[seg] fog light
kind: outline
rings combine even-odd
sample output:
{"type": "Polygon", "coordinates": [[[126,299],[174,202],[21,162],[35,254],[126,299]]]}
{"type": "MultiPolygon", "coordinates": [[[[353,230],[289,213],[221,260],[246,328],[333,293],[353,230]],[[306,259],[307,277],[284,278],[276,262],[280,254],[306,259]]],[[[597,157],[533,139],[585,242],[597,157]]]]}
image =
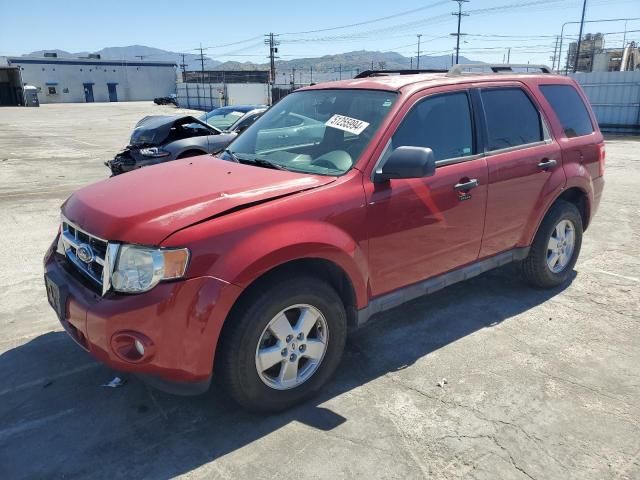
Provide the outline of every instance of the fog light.
{"type": "Polygon", "coordinates": [[[146,362],[155,356],[155,346],[152,340],[140,332],[132,331],[120,331],[113,335],[111,339],[111,347],[113,352],[122,360],[133,363],[146,362]]]}
{"type": "Polygon", "coordinates": [[[145,352],[145,350],[144,346],[140,340],[136,339],[134,343],[135,348],[138,353],[139,353],[141,357],[144,356],[145,352]]]}

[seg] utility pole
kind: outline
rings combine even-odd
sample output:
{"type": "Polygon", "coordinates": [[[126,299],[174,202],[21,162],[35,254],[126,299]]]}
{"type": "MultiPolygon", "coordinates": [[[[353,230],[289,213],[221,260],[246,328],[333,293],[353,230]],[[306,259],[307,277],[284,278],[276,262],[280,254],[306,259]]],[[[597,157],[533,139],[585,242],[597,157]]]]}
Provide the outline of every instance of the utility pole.
{"type": "Polygon", "coordinates": [[[509,47],[507,53],[507,64],[511,63],[510,62],[510,59],[511,47],[509,47]]]}
{"type": "Polygon", "coordinates": [[[552,59],[552,70],[555,70],[556,59],[557,57],[557,53],[559,42],[559,36],[556,36],[556,40],[554,49],[554,53],[552,59]]]}
{"type": "Polygon", "coordinates": [[[185,54],[181,54],[182,60],[182,64],[181,62],[180,66],[182,69],[182,81],[185,82],[186,80],[185,75],[186,77],[186,67],[185,58],[185,54]]]}
{"type": "Polygon", "coordinates": [[[204,68],[204,61],[203,48],[201,43],[199,48],[200,52],[201,70],[201,83],[204,84],[205,73],[204,68]]]}
{"type": "Polygon", "coordinates": [[[583,4],[582,15],[580,25],[578,40],[576,52],[576,57],[574,62],[573,73],[577,72],[579,62],[582,36],[585,19],[586,8],[587,0],[583,0],[583,4]]]}
{"type": "Polygon", "coordinates": [[[339,78],[341,81],[342,77],[342,66],[343,65],[339,64],[339,78]]]}
{"type": "Polygon", "coordinates": [[[270,63],[270,83],[273,85],[276,79],[276,75],[275,60],[279,58],[276,54],[278,53],[278,45],[281,43],[275,39],[276,35],[274,33],[270,33],[265,35],[265,39],[264,43],[269,46],[269,56],[268,56],[270,63]]]}
{"type": "Polygon", "coordinates": [[[313,82],[313,68],[314,67],[310,66],[310,82],[308,83],[312,84],[313,82]]]}
{"type": "Polygon", "coordinates": [[[467,13],[462,13],[462,5],[469,2],[471,0],[452,0],[458,3],[459,8],[458,12],[454,12],[451,14],[458,17],[457,29],[457,33],[450,34],[457,37],[456,44],[456,64],[460,63],[459,62],[460,37],[460,36],[465,34],[460,32],[461,28],[461,17],[470,15],[467,13]]]}
{"type": "Polygon", "coordinates": [[[418,41],[417,52],[417,70],[421,69],[420,68],[420,46],[421,38],[422,34],[417,34],[418,41]]]}
{"type": "Polygon", "coordinates": [[[294,66],[292,69],[291,80],[292,88],[295,88],[295,72],[296,70],[294,66]]]}

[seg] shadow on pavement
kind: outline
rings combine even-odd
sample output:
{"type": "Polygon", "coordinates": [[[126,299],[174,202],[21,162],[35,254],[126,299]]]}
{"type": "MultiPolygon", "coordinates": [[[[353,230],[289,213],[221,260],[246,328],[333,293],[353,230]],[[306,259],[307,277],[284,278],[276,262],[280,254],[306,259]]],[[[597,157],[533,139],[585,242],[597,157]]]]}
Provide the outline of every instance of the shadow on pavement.
{"type": "Polygon", "coordinates": [[[549,291],[532,290],[515,280],[511,267],[506,267],[397,308],[380,316],[351,337],[337,375],[318,397],[303,405],[279,415],[259,416],[240,410],[213,387],[211,393],[198,397],[175,397],[152,390],[132,377],[123,388],[112,389],[100,386],[114,377],[114,372],[95,362],[61,332],[48,333],[0,355],[0,478],[67,478],[81,476],[112,478],[120,476],[166,478],[188,472],[256,441],[295,421],[322,431],[328,431],[349,420],[321,405],[326,402],[388,373],[408,367],[424,356],[479,330],[492,327],[546,301],[568,285],[549,291]]]}

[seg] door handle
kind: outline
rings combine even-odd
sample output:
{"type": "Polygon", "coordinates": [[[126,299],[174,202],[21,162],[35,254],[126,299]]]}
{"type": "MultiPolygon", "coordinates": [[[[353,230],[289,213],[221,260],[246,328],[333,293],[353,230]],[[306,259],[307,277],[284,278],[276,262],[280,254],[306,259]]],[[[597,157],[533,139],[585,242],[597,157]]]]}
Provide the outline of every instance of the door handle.
{"type": "Polygon", "coordinates": [[[466,191],[470,190],[479,186],[479,181],[476,179],[472,179],[462,183],[457,183],[457,184],[453,186],[456,191],[466,191]]]}
{"type": "Polygon", "coordinates": [[[546,159],[542,161],[537,165],[537,166],[542,169],[546,170],[547,169],[555,167],[557,165],[557,161],[553,159],[546,159]]]}

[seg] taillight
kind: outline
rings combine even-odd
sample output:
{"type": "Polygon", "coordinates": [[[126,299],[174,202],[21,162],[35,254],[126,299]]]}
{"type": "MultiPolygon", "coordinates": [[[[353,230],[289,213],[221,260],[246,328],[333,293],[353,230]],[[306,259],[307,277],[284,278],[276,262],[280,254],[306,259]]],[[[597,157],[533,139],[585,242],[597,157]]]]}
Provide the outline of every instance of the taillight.
{"type": "Polygon", "coordinates": [[[599,176],[604,176],[605,164],[606,150],[605,145],[606,144],[602,143],[598,145],[599,159],[599,176]]]}

